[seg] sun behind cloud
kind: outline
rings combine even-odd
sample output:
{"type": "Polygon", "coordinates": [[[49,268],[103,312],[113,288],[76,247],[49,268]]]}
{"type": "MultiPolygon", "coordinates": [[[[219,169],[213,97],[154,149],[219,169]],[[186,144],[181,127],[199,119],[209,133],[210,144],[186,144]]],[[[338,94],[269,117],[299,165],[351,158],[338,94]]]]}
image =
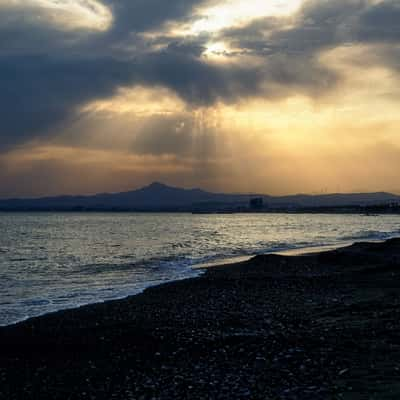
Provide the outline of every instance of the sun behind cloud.
{"type": "Polygon", "coordinates": [[[291,0],[185,0],[168,2],[164,0],[0,0],[0,39],[5,44],[0,51],[0,64],[2,120],[0,127],[0,184],[3,196],[33,193],[37,195],[64,192],[66,176],[70,193],[84,192],[90,180],[87,192],[127,189],[154,180],[221,191],[250,191],[277,194],[329,191],[399,191],[400,146],[398,109],[400,98],[400,38],[398,26],[400,8],[394,0],[291,0]],[[48,183],[40,188],[14,184],[20,181],[36,180],[38,176],[48,176],[48,183]]]}
{"type": "Polygon", "coordinates": [[[193,34],[198,34],[204,32],[216,32],[226,28],[242,25],[256,18],[269,17],[278,17],[287,16],[296,12],[300,7],[304,0],[288,0],[284,1],[280,0],[227,0],[216,4],[206,5],[198,9],[194,14],[193,21],[189,27],[187,32],[193,34]]]}

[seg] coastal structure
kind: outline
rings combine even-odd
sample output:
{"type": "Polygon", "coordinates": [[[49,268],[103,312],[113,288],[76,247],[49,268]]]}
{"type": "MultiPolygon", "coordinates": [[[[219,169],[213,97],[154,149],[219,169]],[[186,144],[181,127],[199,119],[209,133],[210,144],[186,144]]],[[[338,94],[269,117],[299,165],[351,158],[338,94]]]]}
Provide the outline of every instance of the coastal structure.
{"type": "Polygon", "coordinates": [[[264,207],[264,201],[262,197],[258,197],[256,198],[252,198],[249,203],[250,209],[253,210],[262,210],[264,207]]]}

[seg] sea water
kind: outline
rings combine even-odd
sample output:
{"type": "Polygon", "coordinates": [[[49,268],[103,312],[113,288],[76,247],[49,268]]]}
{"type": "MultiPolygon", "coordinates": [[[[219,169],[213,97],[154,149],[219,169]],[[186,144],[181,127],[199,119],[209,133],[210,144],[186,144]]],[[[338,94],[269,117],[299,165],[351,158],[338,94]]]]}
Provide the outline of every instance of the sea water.
{"type": "Polygon", "coordinates": [[[164,214],[114,213],[0,213],[0,325],[7,325],[35,316],[62,309],[119,298],[138,293],[147,287],[165,282],[196,276],[200,273],[196,266],[206,263],[221,263],[228,259],[270,252],[327,245],[339,246],[353,241],[384,239],[400,235],[400,216],[327,215],[309,214],[239,214],[217,215],[164,214]]]}

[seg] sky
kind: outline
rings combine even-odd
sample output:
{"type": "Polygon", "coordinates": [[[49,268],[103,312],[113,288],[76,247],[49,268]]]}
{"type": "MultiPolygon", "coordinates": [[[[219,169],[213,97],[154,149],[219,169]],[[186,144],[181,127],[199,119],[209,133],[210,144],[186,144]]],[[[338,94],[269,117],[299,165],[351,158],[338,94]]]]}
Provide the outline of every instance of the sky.
{"type": "Polygon", "coordinates": [[[182,187],[195,187],[224,192],[253,192],[273,194],[388,191],[400,194],[400,1],[394,0],[0,0],[0,198],[123,191],[140,187],[155,181],[182,187]]]}

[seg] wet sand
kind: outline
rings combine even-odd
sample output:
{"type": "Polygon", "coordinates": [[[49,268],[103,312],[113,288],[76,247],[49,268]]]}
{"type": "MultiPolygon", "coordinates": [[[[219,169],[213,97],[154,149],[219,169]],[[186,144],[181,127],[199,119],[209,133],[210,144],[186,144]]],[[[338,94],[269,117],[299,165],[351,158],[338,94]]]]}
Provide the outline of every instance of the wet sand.
{"type": "Polygon", "coordinates": [[[393,239],[382,243],[360,243],[341,249],[306,255],[264,255],[240,263],[210,268],[200,277],[147,289],[144,293],[126,299],[59,312],[0,329],[0,399],[212,399],[400,399],[400,239],[393,239]]]}

